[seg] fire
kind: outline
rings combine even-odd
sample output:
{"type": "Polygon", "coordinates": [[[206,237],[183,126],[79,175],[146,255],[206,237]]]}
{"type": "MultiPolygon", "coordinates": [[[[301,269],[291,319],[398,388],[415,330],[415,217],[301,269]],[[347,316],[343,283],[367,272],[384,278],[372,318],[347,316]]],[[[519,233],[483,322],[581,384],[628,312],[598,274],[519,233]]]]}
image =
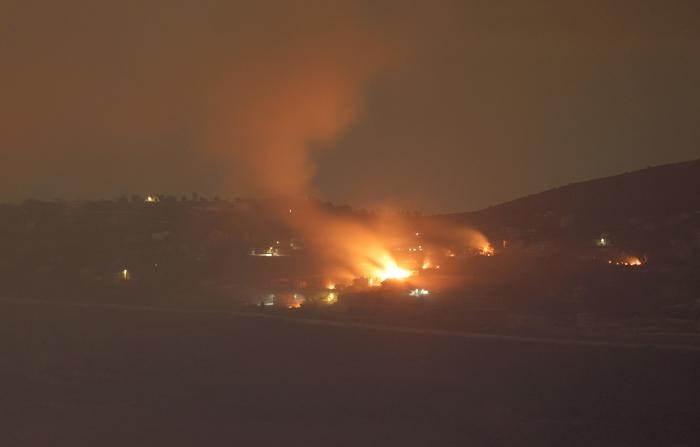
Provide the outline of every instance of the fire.
{"type": "Polygon", "coordinates": [[[412,276],[414,272],[399,266],[397,262],[389,255],[385,254],[378,260],[373,260],[371,268],[364,268],[363,276],[368,279],[368,285],[373,286],[380,286],[383,281],[390,280],[404,280],[412,276]]]}
{"type": "Polygon", "coordinates": [[[370,223],[329,213],[325,210],[310,206],[304,210],[305,219],[290,221],[291,225],[298,226],[299,231],[310,235],[304,246],[321,258],[324,271],[326,290],[332,290],[340,285],[349,286],[359,279],[366,281],[370,286],[377,286],[388,279],[401,280],[411,277],[414,272],[401,265],[399,260],[392,255],[392,247],[399,246],[400,223],[392,221],[386,224],[370,223]]]}
{"type": "Polygon", "coordinates": [[[362,261],[357,261],[351,264],[350,274],[345,276],[343,280],[339,283],[335,282],[327,282],[325,285],[326,290],[332,294],[338,289],[339,284],[346,286],[358,279],[364,279],[369,287],[377,287],[387,280],[404,280],[414,275],[416,272],[400,266],[392,256],[386,252],[362,261]]]}
{"type": "Polygon", "coordinates": [[[424,270],[438,270],[445,257],[456,257],[460,254],[479,252],[485,256],[494,256],[494,249],[485,236],[479,232],[460,226],[437,224],[433,230],[434,236],[424,239],[424,232],[409,228],[405,219],[391,214],[362,219],[333,212],[312,202],[301,202],[296,205],[293,217],[283,216],[286,224],[304,239],[303,247],[318,259],[323,279],[322,285],[329,292],[335,289],[342,290],[346,287],[378,286],[388,280],[406,280],[424,270]]]}
{"type": "Polygon", "coordinates": [[[495,252],[495,251],[493,247],[490,243],[486,243],[479,248],[479,254],[483,256],[494,256],[495,252]]]}
{"type": "Polygon", "coordinates": [[[409,270],[403,268],[397,265],[392,260],[392,264],[385,267],[384,270],[377,273],[376,277],[382,281],[389,279],[394,279],[401,280],[409,278],[413,273],[409,270]]]}
{"type": "Polygon", "coordinates": [[[613,260],[608,261],[609,264],[612,264],[624,266],[640,266],[642,265],[642,261],[637,257],[633,256],[626,256],[621,259],[616,261],[611,261],[613,260]]]}

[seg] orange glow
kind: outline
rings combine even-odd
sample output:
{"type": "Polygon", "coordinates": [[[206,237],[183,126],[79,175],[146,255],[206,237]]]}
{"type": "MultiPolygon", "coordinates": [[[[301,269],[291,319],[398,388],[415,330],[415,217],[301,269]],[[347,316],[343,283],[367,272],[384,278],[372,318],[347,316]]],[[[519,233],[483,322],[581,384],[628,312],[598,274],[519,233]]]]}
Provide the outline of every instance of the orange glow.
{"type": "Polygon", "coordinates": [[[393,258],[388,255],[384,255],[378,263],[370,268],[364,270],[361,277],[367,278],[368,284],[371,287],[375,287],[380,286],[385,280],[404,280],[412,276],[414,272],[399,266],[393,258]]]}
{"type": "Polygon", "coordinates": [[[461,226],[457,227],[437,223],[433,232],[440,234],[439,243],[428,240],[412,247],[408,243],[417,232],[409,227],[405,218],[391,214],[382,215],[369,219],[360,219],[335,213],[317,206],[315,202],[304,202],[295,202],[294,216],[278,215],[296,233],[303,237],[303,248],[317,257],[323,279],[322,284],[326,291],[336,290],[340,285],[357,288],[379,286],[387,280],[403,281],[417,275],[417,271],[439,269],[438,259],[446,255],[452,257],[469,250],[473,252],[481,250],[489,257],[495,252],[485,236],[478,232],[461,226]],[[412,253],[400,253],[397,247],[402,247],[412,253]],[[457,248],[447,251],[450,245],[457,248]]]}
{"type": "MultiPolygon", "coordinates": [[[[626,256],[621,259],[614,262],[615,265],[628,266],[640,266],[642,265],[642,261],[637,257],[633,256],[626,256]]],[[[612,265],[613,261],[611,260],[607,262],[612,265]]]]}
{"type": "Polygon", "coordinates": [[[495,252],[494,248],[493,247],[490,243],[486,243],[479,248],[479,254],[483,256],[494,256],[495,252]]]}
{"type": "Polygon", "coordinates": [[[409,277],[414,273],[400,264],[392,253],[391,247],[400,246],[402,234],[401,230],[403,222],[392,217],[378,222],[368,223],[330,213],[311,205],[303,209],[305,219],[292,219],[288,222],[300,233],[308,235],[304,242],[307,249],[321,257],[326,290],[334,290],[339,284],[350,285],[357,279],[365,279],[370,286],[379,286],[384,281],[390,279],[401,280],[409,277]]]}
{"type": "Polygon", "coordinates": [[[390,264],[386,266],[383,270],[376,273],[376,277],[382,281],[389,279],[393,279],[402,280],[408,278],[412,276],[412,272],[400,267],[392,260],[390,264]]]}
{"type": "Polygon", "coordinates": [[[421,268],[424,270],[433,269],[439,269],[440,267],[440,265],[433,264],[431,261],[427,260],[422,264],[421,268]]]}

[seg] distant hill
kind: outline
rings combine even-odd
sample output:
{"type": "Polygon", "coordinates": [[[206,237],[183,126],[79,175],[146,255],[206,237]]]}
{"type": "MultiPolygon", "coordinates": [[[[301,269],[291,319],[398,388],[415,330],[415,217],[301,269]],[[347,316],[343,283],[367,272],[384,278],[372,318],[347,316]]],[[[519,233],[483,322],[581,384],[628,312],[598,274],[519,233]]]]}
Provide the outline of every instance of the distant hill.
{"type": "Polygon", "coordinates": [[[675,219],[696,220],[700,217],[700,159],[691,161],[652,167],[629,173],[572,184],[531,195],[478,211],[448,215],[443,217],[486,228],[508,227],[513,228],[557,228],[568,227],[579,232],[587,233],[614,228],[619,229],[631,223],[639,225],[656,226],[675,219]]]}

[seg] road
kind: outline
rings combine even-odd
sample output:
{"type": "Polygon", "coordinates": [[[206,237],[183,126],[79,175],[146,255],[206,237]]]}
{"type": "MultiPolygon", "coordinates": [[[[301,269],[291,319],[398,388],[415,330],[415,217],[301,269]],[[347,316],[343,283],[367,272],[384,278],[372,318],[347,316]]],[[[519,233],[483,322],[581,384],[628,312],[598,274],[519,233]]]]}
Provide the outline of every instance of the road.
{"type": "Polygon", "coordinates": [[[483,333],[452,330],[444,330],[429,328],[408,327],[355,321],[342,321],[317,318],[307,318],[273,313],[230,311],[131,305],[124,305],[112,303],[96,303],[73,301],[56,301],[33,299],[22,299],[0,298],[0,303],[14,304],[62,306],[89,309],[109,309],[122,311],[175,314],[214,315],[242,318],[268,319],[282,321],[295,324],[331,327],[350,328],[360,330],[369,330],[442,337],[450,337],[474,340],[485,340],[520,343],[528,343],[567,346],[573,346],[630,349],[651,349],[696,352],[700,352],[700,346],[696,345],[665,343],[643,343],[619,341],[539,337],[535,336],[508,335],[493,333],[483,333]]]}

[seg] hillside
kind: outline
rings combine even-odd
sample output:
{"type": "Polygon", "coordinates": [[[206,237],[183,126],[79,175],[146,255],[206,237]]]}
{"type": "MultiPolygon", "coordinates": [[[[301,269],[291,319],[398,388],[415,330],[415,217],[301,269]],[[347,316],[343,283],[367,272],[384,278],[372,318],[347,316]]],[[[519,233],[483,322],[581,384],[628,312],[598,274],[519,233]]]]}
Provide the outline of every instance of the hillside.
{"type": "Polygon", "coordinates": [[[530,228],[534,230],[570,228],[570,234],[590,234],[611,229],[619,230],[629,226],[644,226],[649,232],[667,224],[688,223],[695,226],[700,210],[700,159],[691,161],[648,168],[634,172],[572,184],[528,196],[474,212],[454,214],[444,217],[485,228],[507,227],[521,230],[530,228]]]}

